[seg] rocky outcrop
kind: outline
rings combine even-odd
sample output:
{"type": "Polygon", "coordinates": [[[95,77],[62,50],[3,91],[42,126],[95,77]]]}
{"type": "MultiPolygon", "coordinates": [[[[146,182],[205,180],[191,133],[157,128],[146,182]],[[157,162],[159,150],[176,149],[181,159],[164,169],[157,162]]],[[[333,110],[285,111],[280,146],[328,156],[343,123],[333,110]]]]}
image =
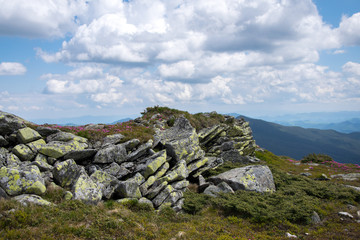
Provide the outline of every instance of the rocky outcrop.
{"type": "MultiPolygon", "coordinates": [[[[0,146],[5,146],[0,148],[0,198],[16,197],[19,202],[41,204],[48,204],[40,198],[46,190],[45,184],[56,184],[66,192],[66,199],[76,199],[91,204],[96,204],[102,200],[112,199],[120,201],[127,201],[137,199],[156,208],[171,206],[177,211],[181,210],[184,199],[184,194],[190,182],[201,178],[201,173],[217,167],[227,161],[246,163],[252,163],[258,161],[253,156],[255,145],[249,126],[245,121],[227,117],[227,124],[223,123],[197,132],[186,117],[180,117],[175,120],[173,126],[169,127],[166,120],[160,120],[159,114],[149,119],[156,122],[154,139],[146,142],[134,139],[125,142],[123,134],[113,134],[91,143],[85,138],[49,127],[40,126],[32,128],[26,126],[27,122],[13,115],[0,112],[0,146]]],[[[231,193],[240,189],[257,191],[261,192],[274,191],[274,187],[270,170],[264,166],[250,166],[230,171],[211,178],[207,182],[203,179],[199,187],[203,192],[214,196],[221,191],[231,193]]],[[[143,124],[149,124],[149,120],[137,119],[134,123],[143,124]]],[[[91,126],[86,129],[104,129],[103,125],[91,126]]]]}
{"type": "Polygon", "coordinates": [[[233,122],[230,124],[224,124],[216,125],[210,128],[206,128],[201,130],[198,135],[199,137],[200,144],[205,150],[207,156],[220,157],[225,161],[238,162],[245,163],[249,163],[254,162],[247,158],[242,157],[245,156],[253,156],[256,146],[249,123],[242,119],[236,119],[230,116],[225,116],[228,122],[233,122]]]}

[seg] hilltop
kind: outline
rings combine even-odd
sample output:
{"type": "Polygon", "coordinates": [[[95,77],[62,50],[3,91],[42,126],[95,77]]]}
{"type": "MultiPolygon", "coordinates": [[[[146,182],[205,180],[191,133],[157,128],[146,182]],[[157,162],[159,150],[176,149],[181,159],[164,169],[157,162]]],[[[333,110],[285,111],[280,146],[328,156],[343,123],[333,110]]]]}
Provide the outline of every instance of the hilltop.
{"type": "Polygon", "coordinates": [[[360,206],[360,165],[336,163],[329,156],[312,154],[300,161],[287,157],[280,157],[256,145],[249,123],[244,120],[218,114],[214,112],[194,114],[169,108],[156,106],[145,110],[140,118],[125,122],[108,125],[104,124],[90,124],[82,126],[37,125],[8,113],[1,112],[0,119],[0,235],[6,239],[232,239],[286,239],[294,235],[302,239],[355,239],[359,236],[360,206]]]}

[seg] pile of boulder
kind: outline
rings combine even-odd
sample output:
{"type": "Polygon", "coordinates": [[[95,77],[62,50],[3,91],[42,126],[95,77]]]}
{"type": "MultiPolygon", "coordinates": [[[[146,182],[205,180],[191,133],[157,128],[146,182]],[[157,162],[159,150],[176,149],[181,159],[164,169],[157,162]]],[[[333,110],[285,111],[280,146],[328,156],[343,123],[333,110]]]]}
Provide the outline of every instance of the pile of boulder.
{"type": "Polygon", "coordinates": [[[197,133],[185,117],[177,118],[173,126],[167,129],[157,129],[153,139],[142,144],[137,138],[124,142],[122,134],[107,135],[100,144],[92,144],[85,138],[49,127],[40,126],[32,128],[28,127],[30,123],[12,114],[0,112],[0,198],[7,198],[12,197],[17,200],[35,199],[36,203],[51,204],[40,198],[47,191],[47,187],[55,185],[66,190],[66,198],[80,200],[90,204],[97,204],[100,200],[115,199],[122,202],[131,199],[137,199],[156,208],[163,206],[172,206],[176,211],[180,210],[184,201],[184,195],[190,180],[196,179],[201,182],[200,187],[206,192],[214,193],[220,189],[236,190],[275,191],[271,171],[265,166],[247,166],[242,175],[238,173],[228,172],[228,176],[221,175],[210,178],[207,183],[200,174],[209,169],[216,167],[226,161],[256,161],[251,157],[255,148],[255,143],[252,137],[251,130],[247,123],[241,120],[237,120],[231,125],[221,124],[197,133]]]}

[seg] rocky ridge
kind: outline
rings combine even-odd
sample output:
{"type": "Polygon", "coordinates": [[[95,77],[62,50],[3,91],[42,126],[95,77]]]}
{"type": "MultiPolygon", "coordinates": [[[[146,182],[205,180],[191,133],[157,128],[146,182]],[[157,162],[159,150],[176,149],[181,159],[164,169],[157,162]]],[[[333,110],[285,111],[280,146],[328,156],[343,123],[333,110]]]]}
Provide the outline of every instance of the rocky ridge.
{"type": "MultiPolygon", "coordinates": [[[[214,196],[219,192],[231,192],[239,190],[246,190],[262,192],[270,192],[275,191],[275,187],[270,169],[266,166],[258,165],[249,165],[243,168],[234,169],[211,178],[207,183],[201,174],[205,171],[215,168],[227,161],[250,164],[259,161],[253,156],[256,147],[249,124],[243,120],[226,116],[226,123],[217,124],[211,127],[197,131],[184,116],[177,117],[171,127],[166,126],[166,122],[157,119],[155,114],[151,119],[155,119],[154,129],[156,133],[153,138],[144,143],[137,139],[123,141],[124,136],[120,134],[109,135],[98,142],[92,143],[87,139],[73,134],[49,127],[40,126],[29,128],[32,124],[10,113],[0,112],[0,198],[13,198],[22,202],[30,202],[47,205],[51,204],[41,198],[49,186],[57,186],[67,190],[65,198],[79,200],[91,204],[96,204],[102,200],[113,199],[120,201],[126,201],[130,199],[137,199],[154,207],[170,206],[179,212],[184,200],[183,196],[190,182],[199,183],[199,191],[214,196]]],[[[134,121],[139,125],[150,124],[149,120],[140,118],[134,121]]]]}

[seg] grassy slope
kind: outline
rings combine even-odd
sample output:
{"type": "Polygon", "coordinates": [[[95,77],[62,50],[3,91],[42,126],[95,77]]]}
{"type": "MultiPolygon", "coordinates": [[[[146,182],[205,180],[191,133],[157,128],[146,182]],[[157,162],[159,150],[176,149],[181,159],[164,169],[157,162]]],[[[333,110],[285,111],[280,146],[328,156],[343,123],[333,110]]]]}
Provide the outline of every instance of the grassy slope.
{"type": "MultiPolygon", "coordinates": [[[[304,239],[356,239],[360,234],[359,223],[348,219],[341,220],[336,212],[347,211],[356,216],[356,210],[349,210],[348,203],[360,209],[360,194],[341,186],[333,180],[327,182],[317,181],[297,175],[309,166],[304,164],[296,165],[296,161],[283,157],[279,157],[269,152],[258,152],[257,156],[267,163],[273,171],[276,184],[278,191],[272,195],[243,192],[231,195],[224,195],[215,199],[189,191],[186,195],[185,209],[190,213],[176,214],[170,209],[164,209],[159,212],[155,212],[146,206],[134,202],[124,205],[111,201],[94,206],[85,205],[77,201],[62,201],[62,190],[50,189],[44,198],[55,202],[58,206],[48,207],[23,207],[12,201],[0,201],[0,212],[3,216],[0,220],[0,239],[285,239],[285,233],[290,232],[304,239]],[[307,223],[308,218],[313,209],[317,211],[323,220],[322,224],[314,225],[307,223]],[[17,210],[13,213],[6,212],[11,209],[17,210]],[[286,172],[293,173],[289,176],[286,172]],[[309,236],[304,235],[309,232],[309,236]]],[[[322,173],[335,172],[345,172],[336,165],[319,165],[310,170],[314,177],[322,173]]],[[[218,173],[240,165],[226,165],[207,174],[207,176],[218,173]]],[[[354,172],[359,171],[357,165],[349,165],[349,171],[354,172]]],[[[352,182],[353,185],[360,185],[360,182],[352,182]]]]}

